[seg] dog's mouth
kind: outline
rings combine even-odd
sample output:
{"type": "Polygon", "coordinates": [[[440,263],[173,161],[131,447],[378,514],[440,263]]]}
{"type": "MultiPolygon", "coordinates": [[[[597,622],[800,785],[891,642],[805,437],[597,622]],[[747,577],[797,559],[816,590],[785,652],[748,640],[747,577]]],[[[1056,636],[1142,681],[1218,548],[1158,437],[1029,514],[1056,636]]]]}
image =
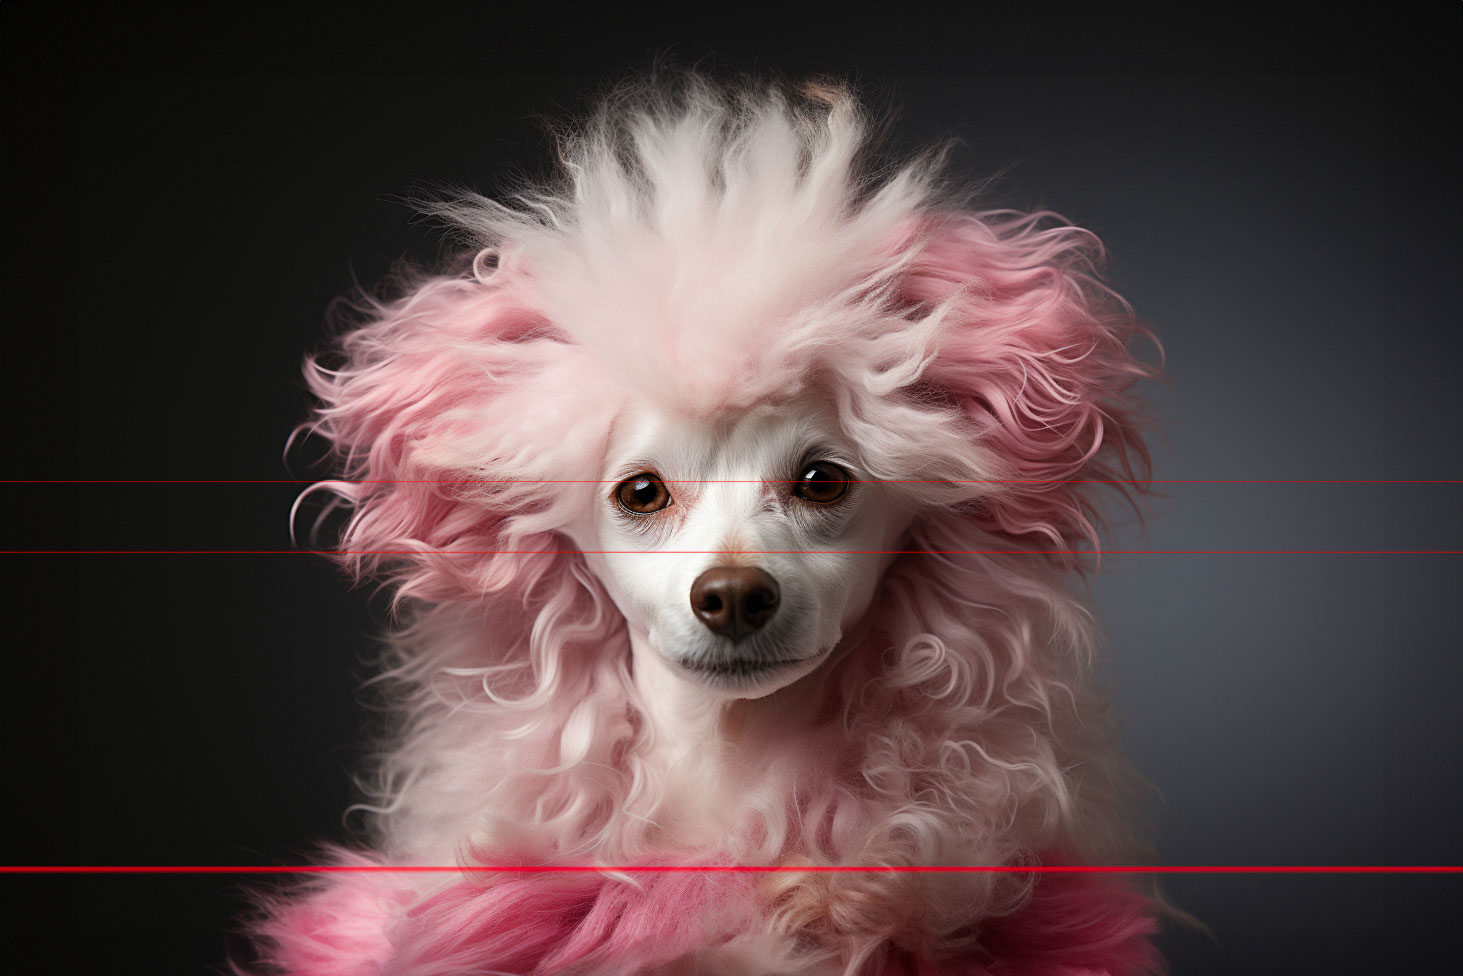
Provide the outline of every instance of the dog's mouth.
{"type": "Polygon", "coordinates": [[[682,658],[674,661],[680,668],[699,677],[725,683],[741,683],[774,675],[806,663],[804,659],[780,660],[769,661],[750,659],[707,660],[682,658]]]}

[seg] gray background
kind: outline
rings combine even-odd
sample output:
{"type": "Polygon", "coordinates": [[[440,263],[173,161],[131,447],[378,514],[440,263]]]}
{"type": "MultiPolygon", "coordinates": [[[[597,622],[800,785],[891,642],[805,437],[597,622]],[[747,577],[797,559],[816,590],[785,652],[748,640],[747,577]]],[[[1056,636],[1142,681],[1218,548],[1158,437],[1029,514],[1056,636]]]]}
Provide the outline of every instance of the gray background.
{"type": "MultiPolygon", "coordinates": [[[[1001,172],[991,203],[1052,208],[1098,233],[1111,251],[1110,278],[1159,334],[1167,353],[1167,384],[1150,386],[1158,477],[1169,481],[1463,479],[1457,83],[1458,5],[1421,5],[1403,17],[1344,5],[1240,13],[1191,9],[1156,18],[1088,7],[901,9],[876,22],[833,13],[674,21],[620,11],[588,23],[564,11],[516,19],[490,7],[126,8],[5,4],[7,173],[6,478],[262,479],[291,477],[279,458],[285,434],[309,407],[297,378],[299,356],[319,344],[324,306],[353,282],[377,280],[401,254],[432,259],[438,238],[392,199],[430,180],[459,179],[490,192],[549,161],[537,121],[581,108],[585,92],[663,57],[707,67],[850,75],[875,98],[902,104],[896,146],[959,137],[956,170],[975,178],[1001,172]]],[[[314,840],[349,838],[350,769],[375,717],[358,706],[356,687],[381,607],[310,556],[8,556],[5,863],[279,863],[307,859],[314,840]]],[[[1164,798],[1153,817],[1165,864],[1459,864],[1460,785],[1458,555],[1110,555],[1094,588],[1129,753],[1164,798]]],[[[1426,972],[1459,949],[1457,877],[1188,876],[1171,877],[1164,888],[1213,933],[1172,930],[1163,937],[1175,973],[1426,972]]],[[[1145,530],[1121,526],[1107,544],[1118,549],[1463,549],[1463,485],[1165,484],[1145,530]]],[[[13,947],[39,969],[197,971],[246,950],[226,933],[242,904],[234,877],[0,880],[13,947]]],[[[8,548],[285,548],[290,486],[5,487],[8,548]]]]}

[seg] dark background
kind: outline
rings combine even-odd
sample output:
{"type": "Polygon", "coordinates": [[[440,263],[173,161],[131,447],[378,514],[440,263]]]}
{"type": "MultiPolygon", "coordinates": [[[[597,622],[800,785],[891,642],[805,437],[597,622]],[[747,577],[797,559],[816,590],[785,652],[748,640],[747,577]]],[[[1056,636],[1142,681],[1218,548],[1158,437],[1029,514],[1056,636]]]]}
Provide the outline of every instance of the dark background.
{"type": "MultiPolygon", "coordinates": [[[[623,8],[588,19],[570,7],[511,17],[499,6],[87,6],[6,2],[0,9],[4,63],[5,479],[268,479],[293,477],[280,458],[286,434],[309,408],[297,376],[300,356],[320,343],[326,303],[404,255],[434,259],[439,236],[395,200],[428,182],[458,179],[490,193],[550,162],[539,121],[582,109],[593,90],[661,59],[708,68],[838,73],[901,111],[896,146],[960,137],[955,167],[972,178],[1003,171],[991,203],[1049,207],[1098,232],[1112,252],[1111,278],[1164,340],[1170,385],[1152,388],[1160,479],[1463,480],[1459,109],[1458,3],[1179,8],[897,6],[872,19],[849,9],[754,11],[679,20],[623,8]]],[[[378,615],[322,559],[301,555],[4,555],[4,864],[272,864],[306,860],[314,840],[342,837],[360,736],[375,720],[356,700],[378,615]]],[[[1165,864],[1459,864],[1462,664],[1459,555],[1110,555],[1095,590],[1130,754],[1167,800],[1155,816],[1165,864]]],[[[1187,875],[1165,886],[1213,935],[1174,929],[1163,938],[1175,974],[1429,972],[1460,950],[1458,877],[1187,875]]],[[[241,901],[238,877],[3,878],[6,955],[33,971],[196,973],[222,963],[241,901]]],[[[1118,532],[1113,549],[1463,549],[1463,485],[1168,484],[1147,533],[1118,532]]],[[[291,485],[1,486],[7,549],[286,549],[291,485]]]]}

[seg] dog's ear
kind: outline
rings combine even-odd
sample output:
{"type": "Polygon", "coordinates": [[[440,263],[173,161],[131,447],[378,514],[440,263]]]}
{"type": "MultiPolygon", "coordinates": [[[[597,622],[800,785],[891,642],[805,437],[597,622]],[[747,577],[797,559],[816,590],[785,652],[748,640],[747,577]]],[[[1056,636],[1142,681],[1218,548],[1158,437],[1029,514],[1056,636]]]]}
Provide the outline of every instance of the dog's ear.
{"type": "Polygon", "coordinates": [[[987,528],[1022,544],[1062,553],[1097,543],[1095,491],[1106,483],[1126,493],[1146,488],[1150,464],[1130,387],[1156,370],[1130,354],[1129,341],[1145,331],[1126,302],[1098,279],[1102,248],[1094,235],[1050,215],[998,211],[945,215],[925,221],[909,238],[910,260],[899,291],[903,301],[939,322],[935,351],[920,380],[927,394],[960,407],[980,444],[1003,460],[1007,469],[999,489],[984,500],[979,517],[987,528]]]}
{"type": "Polygon", "coordinates": [[[481,257],[460,274],[410,279],[393,302],[363,296],[343,304],[349,315],[330,353],[306,360],[305,376],[320,405],[307,431],[330,442],[342,477],[313,486],[339,495],[354,509],[340,536],[339,549],[349,568],[359,576],[381,573],[398,585],[398,595],[436,603],[470,599],[513,582],[542,577],[561,547],[553,536],[527,523],[512,531],[515,519],[528,521],[546,506],[545,489],[551,479],[562,479],[563,451],[575,438],[544,433],[573,424],[557,414],[574,409],[576,399],[552,373],[565,368],[566,341],[516,295],[515,276],[481,257]]]}

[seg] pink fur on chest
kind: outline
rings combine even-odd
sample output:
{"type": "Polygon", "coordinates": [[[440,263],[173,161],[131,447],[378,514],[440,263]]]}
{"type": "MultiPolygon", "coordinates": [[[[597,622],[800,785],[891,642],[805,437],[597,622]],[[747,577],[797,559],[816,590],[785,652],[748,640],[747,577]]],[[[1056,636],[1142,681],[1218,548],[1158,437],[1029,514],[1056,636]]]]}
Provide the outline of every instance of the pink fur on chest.
{"type": "MultiPolygon", "coordinates": [[[[844,971],[816,953],[798,962],[795,935],[770,933],[757,896],[757,874],[690,871],[635,874],[632,879],[582,873],[469,876],[413,903],[405,878],[381,874],[342,874],[331,878],[329,887],[283,910],[263,930],[276,942],[272,962],[295,976],[456,976],[467,972],[532,976],[772,973],[759,967],[758,955],[781,949],[777,974],[820,974],[844,971]]],[[[1023,908],[980,925],[980,949],[938,962],[892,945],[850,972],[865,976],[1128,976],[1162,970],[1148,937],[1156,930],[1150,899],[1111,877],[1058,874],[1044,876],[1023,908]]],[[[347,863],[370,863],[352,855],[347,863]]]]}

